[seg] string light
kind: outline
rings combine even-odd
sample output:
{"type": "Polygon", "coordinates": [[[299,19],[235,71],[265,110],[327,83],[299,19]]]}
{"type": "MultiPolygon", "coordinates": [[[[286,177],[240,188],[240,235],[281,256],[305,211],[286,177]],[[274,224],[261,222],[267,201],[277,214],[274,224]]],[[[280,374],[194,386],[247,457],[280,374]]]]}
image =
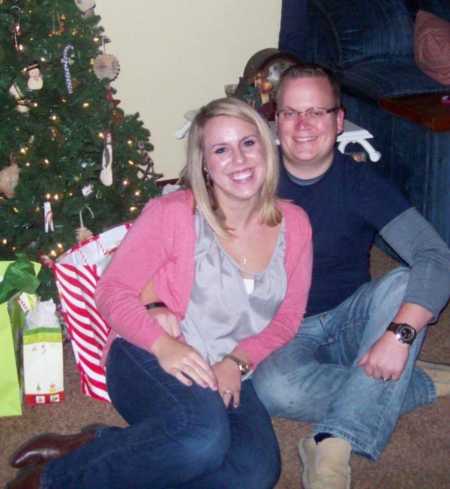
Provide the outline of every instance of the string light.
{"type": "Polygon", "coordinates": [[[133,140],[129,139],[127,142],[129,146],[133,145],[133,140]]]}
{"type": "Polygon", "coordinates": [[[84,107],[85,109],[90,107],[90,103],[88,102],[84,102],[82,105],[83,109],[84,107]]]}
{"type": "Polygon", "coordinates": [[[9,244],[8,243],[8,241],[6,238],[2,240],[2,244],[5,245],[9,244]]]}
{"type": "Polygon", "coordinates": [[[27,153],[28,149],[27,147],[23,147],[20,149],[20,153],[24,155],[27,153]]]}
{"type": "Polygon", "coordinates": [[[123,182],[123,186],[128,186],[129,184],[128,178],[127,180],[126,178],[123,182]]]}
{"type": "Polygon", "coordinates": [[[103,132],[99,132],[98,135],[98,136],[100,139],[104,139],[105,138],[105,134],[103,132]]]}
{"type": "Polygon", "coordinates": [[[135,206],[131,206],[129,209],[130,212],[133,213],[137,211],[137,207],[135,206]]]}

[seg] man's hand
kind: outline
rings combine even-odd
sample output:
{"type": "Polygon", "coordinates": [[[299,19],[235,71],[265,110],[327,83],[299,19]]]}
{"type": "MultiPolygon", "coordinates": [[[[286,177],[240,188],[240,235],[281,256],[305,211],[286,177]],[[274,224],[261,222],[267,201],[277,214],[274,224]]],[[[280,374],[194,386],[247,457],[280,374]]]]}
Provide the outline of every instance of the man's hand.
{"type": "Polygon", "coordinates": [[[210,366],[194,348],[178,340],[166,335],[162,335],[155,341],[150,350],[157,358],[162,369],[176,378],[185,385],[191,386],[193,382],[202,387],[217,390],[217,385],[214,373],[210,366]]]}
{"type": "Polygon", "coordinates": [[[220,394],[226,407],[230,406],[230,402],[233,402],[233,407],[238,408],[240,401],[241,379],[241,373],[236,363],[229,359],[225,358],[225,359],[214,364],[212,368],[215,374],[217,381],[219,394],[220,394]]]}
{"type": "Polygon", "coordinates": [[[159,324],[162,329],[170,336],[174,338],[178,338],[181,334],[181,330],[177,319],[175,315],[166,307],[156,307],[149,310],[148,312],[159,324]]]}
{"type": "Polygon", "coordinates": [[[369,350],[362,358],[358,365],[363,368],[368,376],[378,379],[389,380],[398,380],[404,369],[408,358],[409,350],[409,345],[400,343],[392,332],[387,331],[383,335],[369,350]]]}

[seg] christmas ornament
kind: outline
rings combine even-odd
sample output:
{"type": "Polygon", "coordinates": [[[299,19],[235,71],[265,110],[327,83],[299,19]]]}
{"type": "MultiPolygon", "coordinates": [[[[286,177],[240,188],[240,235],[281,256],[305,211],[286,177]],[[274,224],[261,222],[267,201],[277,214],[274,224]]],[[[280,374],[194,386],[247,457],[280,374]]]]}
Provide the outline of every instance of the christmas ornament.
{"type": "Polygon", "coordinates": [[[49,37],[56,36],[60,36],[64,33],[65,29],[65,22],[66,18],[65,15],[61,15],[58,13],[53,12],[52,23],[52,31],[49,33],[49,37]]]}
{"type": "Polygon", "coordinates": [[[112,168],[113,158],[112,137],[111,132],[107,131],[105,137],[105,144],[102,156],[102,169],[100,175],[100,180],[103,185],[107,186],[111,186],[113,183],[113,175],[112,168]]]}
{"type": "Polygon", "coordinates": [[[78,8],[81,12],[86,13],[90,10],[94,9],[96,5],[94,0],[75,0],[75,3],[78,8]]]}
{"type": "Polygon", "coordinates": [[[110,86],[108,86],[106,94],[106,100],[110,103],[112,108],[117,108],[121,101],[117,99],[114,98],[114,91],[112,87],[110,86]]]}
{"type": "Polygon", "coordinates": [[[86,197],[87,197],[93,193],[94,189],[93,185],[91,184],[87,184],[89,185],[84,186],[81,191],[83,196],[86,197]]]}
{"type": "Polygon", "coordinates": [[[80,223],[80,227],[76,229],[76,238],[78,242],[81,242],[86,240],[92,237],[93,235],[92,231],[91,231],[86,227],[85,227],[83,219],[83,212],[85,209],[88,210],[91,215],[92,219],[93,218],[95,217],[93,212],[89,206],[87,205],[86,205],[80,210],[79,215],[80,223]]]}
{"type": "Polygon", "coordinates": [[[61,144],[64,142],[64,138],[59,129],[53,126],[50,126],[49,129],[50,134],[50,138],[52,141],[56,141],[61,144]]]}
{"type": "Polygon", "coordinates": [[[44,202],[44,227],[45,233],[52,231],[53,233],[54,229],[53,215],[52,211],[51,204],[49,201],[45,201],[47,202],[44,202]]]}
{"type": "Polygon", "coordinates": [[[69,68],[69,64],[71,64],[72,59],[70,55],[71,52],[75,50],[73,45],[66,45],[63,51],[63,56],[61,60],[62,65],[63,64],[66,86],[67,90],[69,94],[73,94],[73,86],[71,78],[71,76],[69,68]]]}
{"type": "Polygon", "coordinates": [[[25,113],[29,111],[30,109],[28,105],[29,101],[25,99],[23,94],[18,84],[17,83],[13,83],[9,89],[9,93],[16,99],[17,104],[16,109],[21,113],[25,113]]]}
{"type": "Polygon", "coordinates": [[[76,238],[78,242],[82,242],[92,237],[93,235],[92,230],[91,232],[88,228],[82,227],[76,229],[76,238]]]}
{"type": "Polygon", "coordinates": [[[159,173],[155,172],[154,167],[154,162],[145,149],[145,143],[139,141],[138,146],[139,150],[142,157],[142,163],[138,165],[138,169],[137,174],[138,178],[145,180],[156,180],[162,177],[164,175],[159,173]]]}
{"type": "Polygon", "coordinates": [[[17,163],[13,162],[7,167],[0,171],[0,194],[2,193],[9,199],[14,197],[15,193],[15,188],[18,183],[20,170],[17,163]]]}
{"type": "Polygon", "coordinates": [[[22,31],[20,22],[21,8],[16,5],[10,8],[12,9],[10,10],[17,9],[15,13],[16,19],[12,26],[11,27],[11,31],[13,39],[14,46],[17,52],[23,52],[24,48],[25,47],[21,44],[19,39],[22,34],[22,31]]]}
{"type": "Polygon", "coordinates": [[[117,78],[119,74],[120,70],[120,65],[118,60],[114,55],[104,53],[97,56],[94,61],[93,68],[94,72],[98,79],[102,80],[107,79],[111,81],[117,78]]]}
{"type": "Polygon", "coordinates": [[[29,78],[28,79],[27,85],[30,90],[41,90],[43,87],[43,79],[40,70],[40,66],[38,63],[34,63],[26,68],[26,72],[29,78]]]}

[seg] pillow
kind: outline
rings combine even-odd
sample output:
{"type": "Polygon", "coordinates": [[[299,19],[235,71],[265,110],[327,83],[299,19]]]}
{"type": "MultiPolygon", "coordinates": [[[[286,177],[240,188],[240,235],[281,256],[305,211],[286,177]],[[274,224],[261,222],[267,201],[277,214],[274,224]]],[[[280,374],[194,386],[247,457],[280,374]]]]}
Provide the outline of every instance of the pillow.
{"type": "Polygon", "coordinates": [[[414,51],[416,64],[425,74],[444,85],[450,85],[450,23],[426,11],[419,10],[416,17],[415,26],[415,32],[414,51]]]}

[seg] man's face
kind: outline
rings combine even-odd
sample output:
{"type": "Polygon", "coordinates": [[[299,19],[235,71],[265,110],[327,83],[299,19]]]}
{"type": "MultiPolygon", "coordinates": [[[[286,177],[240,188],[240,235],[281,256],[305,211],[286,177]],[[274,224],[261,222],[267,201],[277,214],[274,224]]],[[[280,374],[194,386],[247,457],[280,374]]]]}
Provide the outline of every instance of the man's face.
{"type": "Polygon", "coordinates": [[[302,178],[314,178],[325,172],[332,163],[336,138],[343,128],[344,112],[340,109],[323,114],[317,117],[310,112],[309,116],[304,112],[311,108],[326,109],[332,109],[336,107],[337,103],[330,84],[326,78],[318,77],[306,77],[285,81],[278,105],[277,128],[286,167],[292,174],[302,178]]]}

